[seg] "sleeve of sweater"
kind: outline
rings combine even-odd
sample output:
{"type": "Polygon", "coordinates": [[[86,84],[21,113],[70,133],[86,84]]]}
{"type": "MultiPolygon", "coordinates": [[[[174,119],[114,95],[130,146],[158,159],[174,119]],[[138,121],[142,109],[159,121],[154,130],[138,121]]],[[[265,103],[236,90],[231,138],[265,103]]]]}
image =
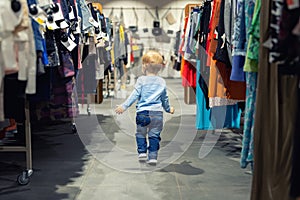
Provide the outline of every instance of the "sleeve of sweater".
{"type": "Polygon", "coordinates": [[[166,89],[165,87],[164,89],[161,96],[162,105],[164,109],[166,112],[170,113],[170,109],[169,100],[166,89]]]}
{"type": "Polygon", "coordinates": [[[125,110],[127,109],[140,97],[142,88],[142,82],[141,78],[138,78],[136,83],[134,89],[130,95],[127,99],[122,105],[123,109],[125,110]]]}

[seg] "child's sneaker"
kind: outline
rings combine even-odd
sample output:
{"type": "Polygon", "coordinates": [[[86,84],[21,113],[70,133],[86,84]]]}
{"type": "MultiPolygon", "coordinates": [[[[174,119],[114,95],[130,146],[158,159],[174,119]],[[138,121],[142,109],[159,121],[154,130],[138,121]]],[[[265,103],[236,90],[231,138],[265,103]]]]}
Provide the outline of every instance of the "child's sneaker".
{"type": "Polygon", "coordinates": [[[145,153],[141,153],[138,155],[138,159],[141,161],[146,161],[147,157],[147,154],[145,153]]]}
{"type": "Polygon", "coordinates": [[[157,159],[149,159],[147,162],[147,164],[152,165],[156,165],[157,163],[157,159]]]}

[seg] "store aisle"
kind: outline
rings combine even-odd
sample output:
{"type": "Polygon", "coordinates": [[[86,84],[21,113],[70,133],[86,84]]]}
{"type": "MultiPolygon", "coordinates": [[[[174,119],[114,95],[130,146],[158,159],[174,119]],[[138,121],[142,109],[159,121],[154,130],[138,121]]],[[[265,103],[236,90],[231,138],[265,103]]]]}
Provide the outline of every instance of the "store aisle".
{"type": "Polygon", "coordinates": [[[82,115],[76,119],[78,135],[71,134],[71,128],[67,122],[44,127],[33,127],[33,158],[34,174],[29,185],[21,187],[15,183],[15,179],[24,164],[22,154],[0,153],[0,200],[27,200],[58,200],[63,199],[86,200],[141,200],[155,199],[160,200],[210,200],[223,199],[238,200],[250,198],[251,178],[244,170],[240,169],[238,159],[241,139],[239,135],[227,130],[207,134],[203,131],[196,131],[194,127],[195,119],[195,106],[183,104],[183,89],[181,85],[181,79],[167,79],[170,100],[176,111],[174,115],[165,114],[165,126],[162,135],[161,150],[159,154],[158,165],[154,167],[149,166],[145,163],[139,163],[135,152],[134,129],[134,106],[121,116],[116,116],[113,112],[113,108],[123,100],[119,99],[105,99],[103,104],[92,107],[92,116],[87,116],[85,107],[82,108],[82,115]],[[210,152],[210,147],[218,137],[219,140],[210,152]],[[201,156],[198,155],[201,148],[201,156]]]}

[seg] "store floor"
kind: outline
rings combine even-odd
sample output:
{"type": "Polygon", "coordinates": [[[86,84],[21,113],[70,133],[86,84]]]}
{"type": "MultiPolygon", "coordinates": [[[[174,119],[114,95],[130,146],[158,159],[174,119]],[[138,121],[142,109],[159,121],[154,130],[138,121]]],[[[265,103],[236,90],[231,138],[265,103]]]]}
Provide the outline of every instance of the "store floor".
{"type": "Polygon", "coordinates": [[[176,108],[175,115],[165,114],[165,125],[162,134],[161,148],[157,166],[150,166],[143,162],[139,162],[135,151],[134,126],[134,106],[121,116],[116,116],[113,112],[113,108],[124,100],[109,98],[99,105],[91,105],[92,113],[90,117],[86,111],[86,105],[80,106],[81,114],[76,120],[78,134],[72,134],[70,124],[65,122],[45,126],[37,125],[33,126],[33,159],[34,173],[28,186],[18,186],[15,180],[17,176],[25,167],[24,153],[0,153],[0,200],[60,200],[64,199],[89,200],[170,200],[215,200],[219,199],[230,200],[250,199],[251,175],[239,167],[239,153],[241,146],[241,135],[228,130],[220,130],[212,132],[200,131],[195,130],[195,105],[186,105],[183,101],[183,90],[180,79],[167,79],[170,101],[176,108]]]}

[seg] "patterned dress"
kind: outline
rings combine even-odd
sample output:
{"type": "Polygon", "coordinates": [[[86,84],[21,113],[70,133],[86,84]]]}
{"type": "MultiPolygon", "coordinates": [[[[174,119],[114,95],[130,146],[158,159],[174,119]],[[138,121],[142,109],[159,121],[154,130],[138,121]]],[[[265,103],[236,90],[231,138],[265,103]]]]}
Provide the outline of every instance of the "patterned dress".
{"type": "Polygon", "coordinates": [[[247,84],[246,93],[246,97],[245,116],[244,127],[243,144],[240,163],[242,168],[246,168],[249,163],[253,166],[253,153],[254,147],[253,143],[254,127],[255,105],[256,99],[257,81],[257,67],[258,62],[259,40],[259,20],[261,0],[256,1],[255,9],[252,22],[252,25],[250,29],[250,33],[247,53],[245,67],[249,68],[255,68],[256,71],[252,71],[246,72],[246,86],[247,84]]]}

